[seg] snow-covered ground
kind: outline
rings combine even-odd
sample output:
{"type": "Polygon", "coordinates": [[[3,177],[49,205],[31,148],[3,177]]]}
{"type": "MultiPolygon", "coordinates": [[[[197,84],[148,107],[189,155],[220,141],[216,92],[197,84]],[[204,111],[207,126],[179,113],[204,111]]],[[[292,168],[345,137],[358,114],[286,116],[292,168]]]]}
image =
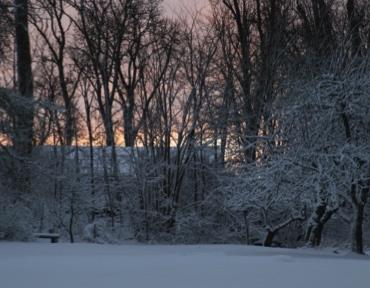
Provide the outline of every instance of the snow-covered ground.
{"type": "Polygon", "coordinates": [[[83,244],[15,243],[0,243],[0,287],[5,288],[143,288],[287,288],[370,288],[370,262],[368,257],[342,256],[329,251],[274,249],[231,245],[223,246],[164,246],[126,245],[120,246],[83,244]]]}

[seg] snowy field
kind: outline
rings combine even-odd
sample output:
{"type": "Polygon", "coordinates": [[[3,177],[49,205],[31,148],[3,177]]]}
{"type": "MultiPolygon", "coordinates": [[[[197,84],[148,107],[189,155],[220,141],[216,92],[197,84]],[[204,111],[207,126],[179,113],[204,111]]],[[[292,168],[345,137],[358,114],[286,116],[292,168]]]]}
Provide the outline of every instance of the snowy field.
{"type": "Polygon", "coordinates": [[[273,249],[229,245],[225,246],[162,246],[128,245],[121,246],[82,244],[15,243],[0,243],[0,288],[137,288],[281,288],[370,288],[370,257],[344,256],[328,251],[273,249]]]}

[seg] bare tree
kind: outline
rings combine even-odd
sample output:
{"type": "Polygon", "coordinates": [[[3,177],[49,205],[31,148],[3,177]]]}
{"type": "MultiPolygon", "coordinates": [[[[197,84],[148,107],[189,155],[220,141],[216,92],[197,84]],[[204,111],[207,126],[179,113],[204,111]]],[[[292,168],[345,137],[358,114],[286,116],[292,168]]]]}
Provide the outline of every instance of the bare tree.
{"type": "Polygon", "coordinates": [[[67,50],[68,48],[68,40],[72,38],[69,34],[71,33],[72,22],[68,17],[67,12],[70,8],[65,1],[61,0],[57,1],[48,1],[40,0],[33,3],[32,7],[31,22],[33,26],[41,36],[48,49],[49,53],[43,52],[42,57],[43,61],[48,61],[56,66],[56,70],[60,93],[64,103],[65,114],[63,133],[63,145],[71,146],[75,132],[75,121],[74,119],[76,112],[75,94],[79,79],[79,75],[72,75],[74,71],[70,67],[72,63],[68,56],[67,50]]]}

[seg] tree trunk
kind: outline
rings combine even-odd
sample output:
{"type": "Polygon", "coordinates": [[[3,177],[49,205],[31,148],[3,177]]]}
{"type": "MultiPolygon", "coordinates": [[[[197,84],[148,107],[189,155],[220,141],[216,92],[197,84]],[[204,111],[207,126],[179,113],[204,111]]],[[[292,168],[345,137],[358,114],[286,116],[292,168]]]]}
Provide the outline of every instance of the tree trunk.
{"type": "Polygon", "coordinates": [[[352,252],[354,252],[360,254],[364,254],[363,241],[363,230],[364,210],[364,205],[359,203],[359,204],[355,205],[354,212],[354,217],[352,229],[352,252]]]}
{"type": "Polygon", "coordinates": [[[33,140],[33,117],[34,115],[32,99],[33,101],[33,84],[31,62],[30,42],[28,28],[28,0],[15,0],[15,37],[17,61],[18,91],[21,97],[24,101],[17,107],[15,131],[14,143],[14,147],[21,159],[20,170],[21,179],[18,179],[19,187],[22,192],[29,192],[31,184],[30,166],[25,162],[30,156],[32,152],[33,140]]]}
{"type": "Polygon", "coordinates": [[[19,127],[17,128],[19,135],[19,150],[26,155],[30,154],[32,149],[33,129],[33,111],[30,107],[28,102],[32,101],[33,97],[33,83],[31,65],[31,61],[30,44],[28,28],[28,0],[15,0],[15,4],[16,8],[15,12],[16,24],[16,42],[17,64],[18,86],[19,93],[26,100],[24,104],[26,106],[24,110],[25,114],[19,115],[18,123],[19,127]]]}
{"type": "Polygon", "coordinates": [[[359,11],[357,11],[357,4],[355,0],[348,0],[347,5],[347,13],[349,24],[351,38],[352,46],[352,55],[355,56],[358,54],[361,54],[361,35],[360,31],[361,25],[361,18],[359,18],[359,11]]]}
{"type": "Polygon", "coordinates": [[[134,147],[137,133],[136,134],[136,130],[134,126],[134,108],[135,104],[133,98],[134,100],[134,93],[133,91],[129,91],[129,97],[128,95],[129,100],[128,103],[129,101],[128,107],[124,106],[122,110],[123,110],[124,130],[124,136],[125,146],[128,147],[134,147]]]}
{"type": "Polygon", "coordinates": [[[74,243],[74,238],[73,227],[75,214],[74,203],[74,197],[73,195],[70,201],[70,215],[68,227],[68,232],[70,240],[70,243],[74,243]]]}
{"type": "Polygon", "coordinates": [[[318,246],[321,242],[321,241],[323,226],[322,220],[326,211],[327,207],[327,205],[326,201],[322,200],[320,200],[320,201],[317,205],[312,215],[308,225],[305,237],[305,240],[309,246],[313,246],[311,247],[318,246]]]}
{"type": "Polygon", "coordinates": [[[270,229],[268,229],[267,232],[267,234],[265,238],[263,246],[266,247],[271,247],[273,242],[273,239],[275,235],[275,231],[273,231],[270,229]]]}
{"type": "Polygon", "coordinates": [[[321,220],[314,224],[309,235],[309,239],[308,240],[309,246],[315,247],[320,246],[321,242],[323,229],[324,225],[321,221],[321,220]]]}

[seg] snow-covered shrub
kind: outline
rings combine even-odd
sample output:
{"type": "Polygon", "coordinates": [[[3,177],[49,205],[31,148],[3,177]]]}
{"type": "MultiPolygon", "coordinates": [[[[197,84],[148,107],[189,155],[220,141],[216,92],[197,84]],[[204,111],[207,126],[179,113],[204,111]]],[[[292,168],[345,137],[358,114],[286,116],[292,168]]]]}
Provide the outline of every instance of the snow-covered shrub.
{"type": "Polygon", "coordinates": [[[27,241],[32,239],[32,214],[28,208],[21,204],[12,204],[8,201],[1,199],[0,210],[0,240],[6,240],[27,241]]]}
{"type": "Polygon", "coordinates": [[[95,243],[103,244],[106,243],[114,243],[117,241],[115,237],[112,232],[111,227],[103,220],[97,220],[92,223],[86,225],[83,232],[83,240],[88,242],[95,243]]]}
{"type": "Polygon", "coordinates": [[[97,241],[98,235],[99,237],[102,233],[101,234],[102,228],[97,222],[95,222],[85,226],[83,233],[83,240],[88,242],[92,242],[93,243],[97,241]]]}
{"type": "Polygon", "coordinates": [[[304,183],[304,178],[301,170],[278,156],[271,158],[268,163],[249,167],[246,169],[236,170],[234,175],[229,177],[229,179],[222,188],[225,196],[225,206],[232,211],[240,212],[240,218],[244,218],[245,231],[248,243],[270,246],[275,245],[288,245],[287,228],[296,222],[298,226],[304,219],[304,198],[305,194],[304,183]]]}

